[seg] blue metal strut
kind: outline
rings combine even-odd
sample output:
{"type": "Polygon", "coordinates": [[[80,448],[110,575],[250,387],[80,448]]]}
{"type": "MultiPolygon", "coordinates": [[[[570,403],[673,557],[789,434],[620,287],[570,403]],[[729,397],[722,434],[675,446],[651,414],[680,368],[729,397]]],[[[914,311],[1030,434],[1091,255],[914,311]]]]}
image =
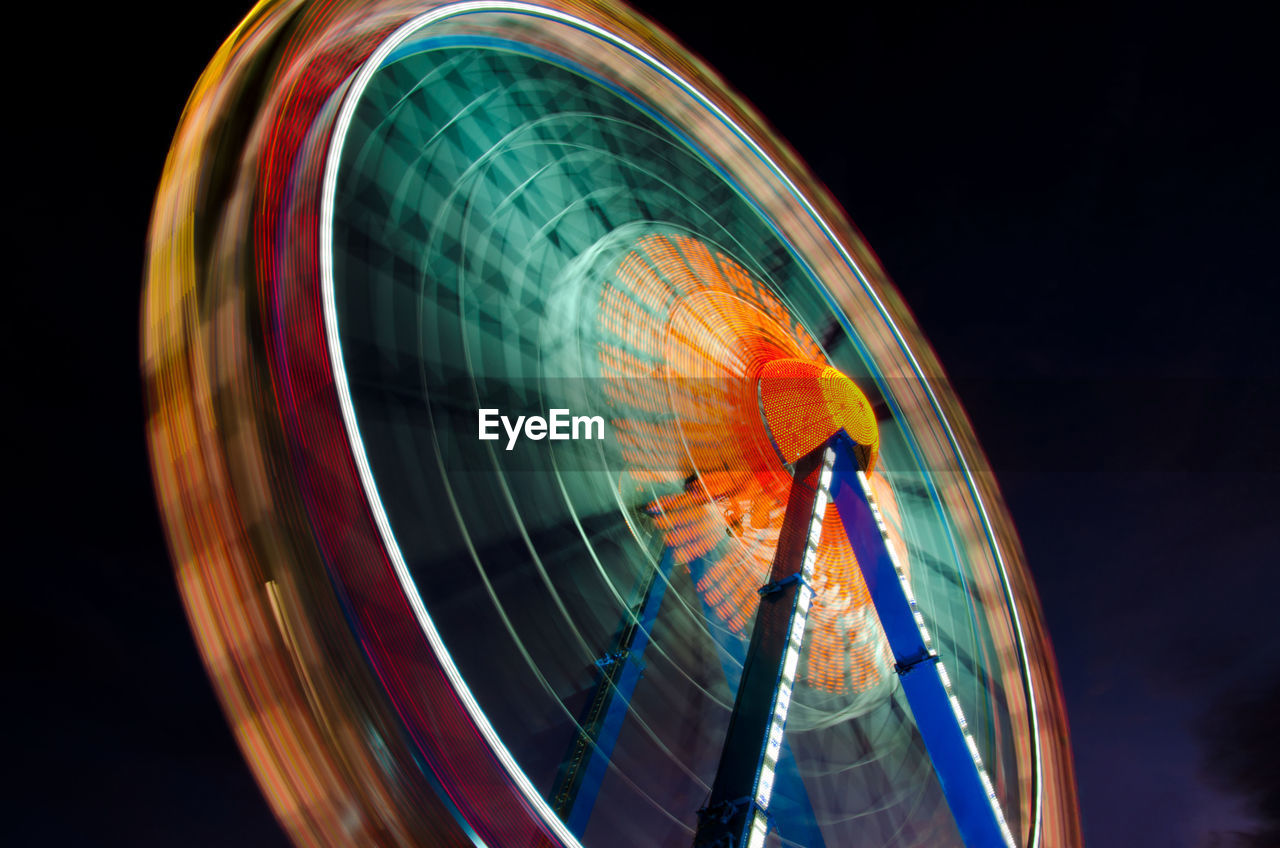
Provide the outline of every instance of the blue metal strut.
{"type": "Polygon", "coordinates": [[[580,723],[581,727],[559,769],[551,797],[553,809],[579,839],[586,829],[637,684],[644,667],[643,656],[668,584],[673,563],[673,551],[666,548],[638,603],[626,615],[610,650],[595,661],[601,677],[580,723]]]}
{"type": "Polygon", "coordinates": [[[893,654],[901,685],[966,848],[1013,848],[1014,841],[957,699],[952,693],[943,662],[934,650],[906,576],[898,567],[887,544],[887,532],[853,448],[854,442],[843,430],[830,439],[836,456],[830,491],[893,654]]]}

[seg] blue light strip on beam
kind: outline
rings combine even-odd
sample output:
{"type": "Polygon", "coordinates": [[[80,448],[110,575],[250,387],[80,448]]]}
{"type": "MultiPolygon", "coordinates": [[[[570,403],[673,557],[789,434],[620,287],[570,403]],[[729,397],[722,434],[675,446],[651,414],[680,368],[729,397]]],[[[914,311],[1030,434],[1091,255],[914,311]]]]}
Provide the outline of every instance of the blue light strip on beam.
{"type": "Polygon", "coordinates": [[[843,431],[831,438],[836,457],[830,490],[891,649],[907,700],[966,848],[1014,848],[1014,840],[957,698],[953,694],[943,661],[933,649],[932,640],[908,582],[887,544],[887,532],[868,482],[855,457],[853,440],[843,431]]]}

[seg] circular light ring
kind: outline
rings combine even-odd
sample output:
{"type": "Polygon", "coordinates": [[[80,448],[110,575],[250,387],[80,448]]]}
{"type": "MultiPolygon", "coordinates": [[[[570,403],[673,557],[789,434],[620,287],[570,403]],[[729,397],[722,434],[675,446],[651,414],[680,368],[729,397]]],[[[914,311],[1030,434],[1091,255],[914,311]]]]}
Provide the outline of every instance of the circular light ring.
{"type": "MultiPolygon", "coordinates": [[[[543,11],[533,11],[518,4],[460,4],[466,7],[461,13],[480,11],[506,11],[518,14],[528,14],[540,17],[556,17],[543,11]]],[[[331,197],[331,188],[336,182],[341,151],[335,146],[330,152],[330,166],[326,187],[326,198],[331,197]]],[[[531,803],[538,804],[539,800],[522,773],[517,770],[512,775],[516,782],[525,788],[531,803]]],[[[354,435],[357,431],[356,416],[350,412],[347,418],[348,426],[353,435],[353,446],[358,452],[363,446],[358,437],[354,435]]],[[[348,96],[347,105],[354,110],[354,104],[361,91],[361,79],[357,78],[356,82],[348,96]]],[[[341,354],[336,333],[331,329],[330,341],[334,351],[335,368],[341,362],[341,354]]],[[[406,591],[412,594],[416,592],[407,568],[399,569],[404,579],[406,591]]],[[[801,232],[787,232],[784,240],[792,244],[802,244],[801,232]]],[[[377,502],[376,488],[371,475],[366,475],[365,482],[370,492],[371,499],[377,502]]],[[[477,705],[473,716],[481,726],[487,726],[487,718],[477,705]]],[[[378,62],[370,62],[365,69],[371,79],[378,66],[378,62]]],[[[1038,736],[1033,727],[1029,733],[1033,748],[1038,745],[1038,736]]],[[[435,637],[429,617],[423,617],[424,628],[435,637]]],[[[723,164],[730,174],[738,173],[731,164],[723,164]]],[[[340,138],[344,130],[341,116],[337,133],[340,138]]],[[[386,526],[389,547],[395,543],[389,536],[389,522],[386,526]]],[[[322,228],[330,217],[322,211],[322,228]]],[[[330,254],[322,245],[322,260],[330,254]]],[[[1029,759],[1034,763],[1038,758],[1034,751],[1029,759]]],[[[694,123],[689,130],[696,133],[699,128],[694,123]]],[[[1032,799],[1038,798],[1038,792],[1034,791],[1029,794],[1032,799]]],[[[1021,636],[1015,632],[1011,636],[1016,642],[1021,636]]],[[[738,184],[744,184],[748,182],[744,175],[738,184]]],[[[1020,738],[1026,731],[1016,733],[1020,738]]],[[[1031,806],[1035,806],[1037,802],[1033,800],[1031,806]]],[[[332,285],[326,279],[326,286],[332,285]]],[[[1034,723],[1034,714],[1030,717],[1034,723]]],[[[1015,670],[1014,679],[1018,676],[1015,670]]],[[[601,37],[607,40],[607,35],[601,37]]],[[[468,698],[468,704],[473,702],[468,698]]],[[[750,164],[755,160],[748,160],[750,164]]],[[[392,51],[388,50],[387,55],[392,51]]]]}
{"type": "MultiPolygon", "coordinates": [[[[286,828],[297,844],[394,844],[434,839],[507,845],[573,841],[522,784],[424,632],[396,625],[424,618],[388,551],[395,548],[377,507],[341,383],[332,370],[333,335],[320,285],[325,258],[324,163],[332,164],[332,128],[398,32],[405,36],[431,20],[492,9],[557,21],[639,57],[654,69],[658,86],[678,85],[730,135],[732,150],[719,150],[748,194],[772,197],[781,183],[790,212],[774,222],[811,266],[849,269],[843,281],[823,275],[828,297],[848,333],[877,365],[894,417],[909,423],[917,452],[926,467],[954,469],[961,484],[941,496],[990,547],[987,572],[975,571],[983,601],[1006,604],[1013,622],[1005,641],[1026,668],[1028,762],[1031,785],[1021,788],[1026,843],[1076,844],[1079,836],[1065,725],[1051,656],[1014,534],[989,475],[974,473],[963,457],[982,457],[961,412],[913,324],[865,246],[795,160],[710,73],[631,13],[587,4],[332,4],[262,3],[224,45],[194,91],[167,164],[153,216],[144,323],[144,367],[151,401],[150,442],[159,496],[193,629],[242,747],[286,828]],[[354,646],[334,637],[344,619],[357,632],[394,640],[354,646]],[[410,729],[407,745],[396,726],[410,729]]],[[[686,113],[671,120],[694,131],[703,115],[686,113]]]]}

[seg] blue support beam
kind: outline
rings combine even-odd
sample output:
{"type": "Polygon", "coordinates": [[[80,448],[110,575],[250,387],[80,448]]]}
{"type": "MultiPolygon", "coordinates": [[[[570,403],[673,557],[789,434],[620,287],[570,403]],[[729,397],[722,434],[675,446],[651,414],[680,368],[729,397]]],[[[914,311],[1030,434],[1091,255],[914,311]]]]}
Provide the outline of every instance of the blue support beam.
{"type": "Polygon", "coordinates": [[[853,440],[842,431],[831,438],[836,456],[830,491],[890,646],[905,695],[966,848],[1013,848],[1013,841],[993,789],[967,728],[959,704],[953,697],[941,658],[932,650],[931,641],[905,576],[900,573],[887,545],[886,531],[855,454],[853,440]]]}
{"type": "Polygon", "coordinates": [[[643,657],[668,584],[673,563],[673,551],[667,547],[634,607],[625,617],[609,651],[596,661],[600,677],[580,723],[581,728],[558,772],[551,798],[553,809],[579,839],[585,832],[637,684],[644,668],[643,657]]]}

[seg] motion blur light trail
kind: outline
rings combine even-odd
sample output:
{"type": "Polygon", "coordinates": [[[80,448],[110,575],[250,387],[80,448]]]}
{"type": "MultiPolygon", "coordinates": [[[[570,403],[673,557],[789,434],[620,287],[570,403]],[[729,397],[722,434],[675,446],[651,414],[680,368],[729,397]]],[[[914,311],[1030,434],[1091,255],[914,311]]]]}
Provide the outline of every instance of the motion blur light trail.
{"type": "MultiPolygon", "coordinates": [[[[1075,788],[1055,667],[1016,536],[966,420],[923,338],[868,248],[800,162],[710,70],[625,6],[563,2],[261,2],[217,53],[189,100],[156,197],[142,324],[149,435],[157,493],[191,626],[245,756],[289,836],[297,845],[687,846],[723,747],[760,594],[777,543],[796,459],[842,428],[856,440],[895,553],[950,673],[952,688],[1018,845],[1080,845],[1075,788]],[[543,415],[560,408],[609,418],[605,441],[523,441],[509,453],[475,437],[478,408],[543,415]],[[590,816],[572,828],[548,804],[570,751],[607,751],[604,768],[572,789],[590,816]],[[632,683],[619,687],[618,663],[635,663],[632,683]]],[[[826,509],[813,578],[814,599],[774,785],[768,845],[960,845],[960,837],[906,701],[859,567],[833,509],[826,509]]]]}

